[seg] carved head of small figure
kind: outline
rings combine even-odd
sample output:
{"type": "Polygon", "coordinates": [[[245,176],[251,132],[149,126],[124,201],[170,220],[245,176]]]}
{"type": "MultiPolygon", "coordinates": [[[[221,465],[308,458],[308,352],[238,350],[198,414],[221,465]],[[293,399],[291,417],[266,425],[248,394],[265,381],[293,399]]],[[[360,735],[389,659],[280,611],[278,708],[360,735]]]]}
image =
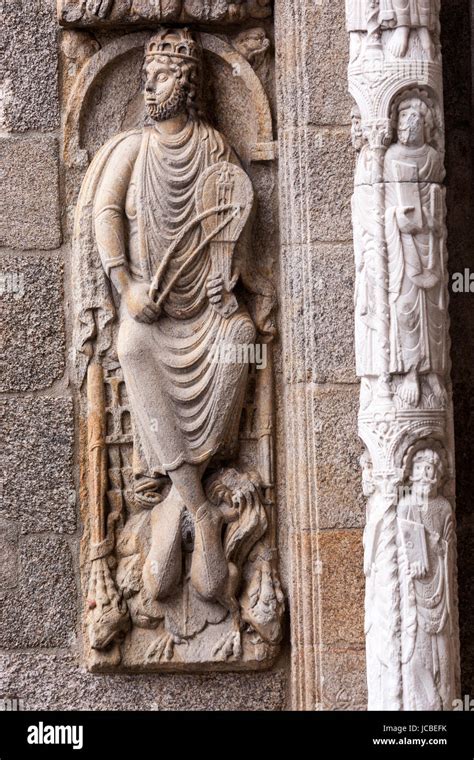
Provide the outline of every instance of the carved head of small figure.
{"type": "Polygon", "coordinates": [[[403,99],[398,106],[398,111],[397,134],[399,142],[403,145],[411,147],[420,147],[427,143],[431,142],[434,125],[433,114],[428,106],[419,96],[403,99]]]}
{"type": "Polygon", "coordinates": [[[164,121],[186,111],[192,115],[198,110],[196,105],[201,57],[201,47],[188,28],[177,29],[160,28],[150,39],[146,48],[144,69],[146,78],[145,89],[145,104],[149,116],[156,121],[164,121]]]}
{"type": "Polygon", "coordinates": [[[266,53],[270,46],[270,40],[267,38],[265,29],[261,27],[257,27],[244,30],[235,36],[233,41],[233,45],[254,68],[260,66],[264,59],[266,53]]]}
{"type": "Polygon", "coordinates": [[[355,105],[351,110],[351,139],[354,150],[358,152],[361,150],[365,142],[363,132],[361,115],[359,107],[355,105]]]}
{"type": "Polygon", "coordinates": [[[411,469],[411,474],[409,478],[414,494],[425,499],[437,496],[440,487],[444,472],[443,464],[440,455],[430,447],[417,451],[412,460],[411,469]]]}

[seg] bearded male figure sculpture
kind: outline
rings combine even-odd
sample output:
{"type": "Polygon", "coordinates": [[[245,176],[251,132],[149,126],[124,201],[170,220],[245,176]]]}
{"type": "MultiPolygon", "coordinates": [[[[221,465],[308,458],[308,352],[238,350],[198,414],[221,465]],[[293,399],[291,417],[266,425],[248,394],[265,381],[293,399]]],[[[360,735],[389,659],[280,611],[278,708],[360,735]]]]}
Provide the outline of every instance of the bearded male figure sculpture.
{"type": "Polygon", "coordinates": [[[413,457],[409,475],[410,493],[400,500],[397,511],[399,536],[398,542],[402,612],[401,620],[402,634],[402,669],[404,673],[404,699],[408,709],[450,710],[455,696],[452,686],[455,680],[455,649],[452,617],[455,606],[453,590],[455,574],[455,521],[450,503],[442,494],[444,467],[440,452],[431,448],[420,448],[413,457]]]}
{"type": "MultiPolygon", "coordinates": [[[[185,641],[211,623],[221,622],[229,611],[234,624],[229,644],[215,649],[221,659],[240,656],[241,618],[272,643],[279,641],[282,600],[270,550],[262,542],[269,520],[260,495],[258,476],[229,469],[213,474],[206,484],[202,481],[211,460],[230,457],[237,447],[240,416],[247,383],[248,363],[218,361],[221,348],[240,357],[256,339],[256,327],[240,295],[233,292],[240,280],[249,283],[249,223],[253,206],[252,185],[223,136],[202,117],[197,101],[202,59],[200,44],[190,30],[161,28],[150,38],[145,55],[145,105],[151,125],[116,136],[100,150],[90,168],[79,199],[76,232],[82,257],[89,258],[93,247],[98,251],[105,278],[91,265],[87,273],[92,288],[81,313],[83,336],[100,362],[101,343],[107,354],[107,331],[114,322],[117,359],[125,382],[133,429],[133,501],[135,513],[126,523],[118,541],[119,564],[115,577],[100,583],[118,586],[118,595],[109,594],[103,607],[107,614],[97,611],[98,581],[90,593],[97,620],[90,639],[98,650],[123,635],[125,614],[120,599],[122,592],[135,625],[152,629],[164,618],[167,629],[165,646],[153,644],[148,651],[172,660],[174,645],[185,641]],[[80,225],[90,209],[94,234],[89,242],[80,225]],[[246,581],[245,602],[236,602],[243,575],[246,581]],[[197,610],[192,623],[182,610],[194,606],[197,610]],[[255,574],[244,568],[251,552],[255,574]],[[188,587],[186,603],[179,601],[180,589],[188,587]],[[94,328],[90,325],[91,312],[97,309],[94,328]],[[265,603],[259,592],[267,582],[265,603]]],[[[271,301],[269,290],[258,290],[258,277],[250,285],[263,301],[271,301]]]]}
{"type": "Polygon", "coordinates": [[[434,396],[442,402],[444,398],[443,382],[447,360],[447,338],[444,269],[446,254],[443,222],[444,206],[444,192],[441,184],[445,175],[441,153],[432,146],[434,127],[433,115],[429,105],[416,93],[400,102],[396,110],[396,127],[397,141],[390,146],[385,157],[384,177],[386,185],[386,228],[390,283],[391,329],[390,371],[404,375],[404,381],[399,390],[399,396],[408,405],[417,406],[420,396],[420,376],[426,376],[434,396]]]}

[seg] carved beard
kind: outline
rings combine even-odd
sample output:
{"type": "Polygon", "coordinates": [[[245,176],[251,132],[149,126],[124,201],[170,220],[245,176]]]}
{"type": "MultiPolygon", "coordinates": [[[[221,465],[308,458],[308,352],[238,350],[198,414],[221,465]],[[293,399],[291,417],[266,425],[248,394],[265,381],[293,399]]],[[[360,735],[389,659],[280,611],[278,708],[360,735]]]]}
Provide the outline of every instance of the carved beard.
{"type": "Polygon", "coordinates": [[[149,116],[156,121],[163,121],[172,118],[182,112],[185,108],[187,97],[187,90],[183,83],[178,80],[170,96],[163,103],[147,103],[146,106],[149,116]]]}

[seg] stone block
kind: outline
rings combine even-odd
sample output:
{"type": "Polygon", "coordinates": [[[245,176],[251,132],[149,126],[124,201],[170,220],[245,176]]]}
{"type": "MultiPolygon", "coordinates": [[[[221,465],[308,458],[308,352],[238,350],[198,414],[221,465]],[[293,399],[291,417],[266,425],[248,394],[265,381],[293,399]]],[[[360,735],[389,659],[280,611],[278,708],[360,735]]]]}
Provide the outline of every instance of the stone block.
{"type": "Polygon", "coordinates": [[[285,378],[287,382],[356,383],[354,343],[354,306],[353,302],[354,280],[353,250],[351,244],[335,244],[318,243],[308,246],[282,246],[282,266],[285,290],[287,294],[283,326],[283,343],[289,348],[285,355],[289,357],[291,348],[291,361],[285,361],[285,378]]]}
{"type": "Polygon", "coordinates": [[[321,128],[289,128],[279,131],[279,154],[281,177],[281,231],[283,244],[309,244],[317,241],[334,242],[352,241],[351,202],[355,156],[351,143],[349,127],[321,128]]]}
{"type": "Polygon", "coordinates": [[[75,495],[72,468],[73,438],[74,434],[72,404],[69,399],[32,397],[20,399],[11,397],[0,400],[0,413],[3,428],[0,455],[0,476],[2,480],[2,496],[0,508],[0,517],[18,522],[22,533],[39,531],[74,532],[76,525],[75,495]]]}
{"type": "Polygon", "coordinates": [[[345,0],[333,0],[329,2],[317,2],[310,0],[294,3],[276,1],[275,20],[279,42],[276,48],[276,67],[279,95],[279,119],[282,126],[292,125],[297,126],[323,124],[349,124],[352,101],[347,90],[347,72],[349,44],[344,22],[345,16],[345,0]]]}
{"type": "Polygon", "coordinates": [[[61,242],[59,200],[58,155],[58,144],[55,137],[44,136],[12,137],[0,137],[0,164],[2,168],[2,197],[3,205],[0,222],[0,245],[18,249],[48,249],[57,248],[61,242]]]}
{"type": "Polygon", "coordinates": [[[65,365],[65,335],[63,305],[63,267],[61,257],[56,255],[48,257],[25,257],[2,255],[0,262],[0,391],[27,391],[47,388],[63,374],[65,365]]]}
{"type": "Polygon", "coordinates": [[[244,674],[180,675],[176,674],[156,675],[94,675],[85,671],[73,656],[64,654],[0,654],[0,694],[16,694],[24,700],[24,708],[30,710],[139,710],[158,711],[177,710],[192,711],[209,710],[218,711],[222,710],[269,711],[285,709],[285,693],[286,679],[284,671],[280,670],[266,673],[244,674]]]}
{"type": "Polygon", "coordinates": [[[0,591],[0,647],[14,649],[36,647],[53,647],[70,646],[75,641],[75,621],[77,601],[77,590],[74,577],[72,557],[67,543],[63,538],[43,535],[39,536],[30,535],[21,538],[18,545],[18,578],[16,587],[0,591]]]}
{"type": "Polygon", "coordinates": [[[335,646],[364,646],[364,597],[365,581],[362,568],[363,564],[362,530],[332,530],[330,531],[321,531],[318,537],[318,544],[320,567],[320,590],[321,598],[320,609],[321,631],[321,644],[335,646]]]}
{"type": "Polygon", "coordinates": [[[320,653],[320,659],[322,671],[322,709],[334,711],[362,711],[367,709],[367,688],[365,671],[366,659],[365,648],[341,648],[323,649],[320,653]]]}
{"type": "Polygon", "coordinates": [[[315,386],[299,384],[287,391],[289,409],[295,410],[296,423],[291,447],[295,447],[297,440],[300,457],[287,456],[286,482],[294,491],[290,499],[298,507],[299,521],[300,530],[314,530],[317,524],[320,529],[363,527],[365,519],[365,506],[362,494],[359,461],[363,448],[357,436],[357,415],[359,403],[358,386],[315,386]],[[309,493],[302,487],[300,493],[297,485],[307,479],[312,483],[309,493]],[[306,456],[306,451],[311,443],[311,451],[306,456]]]}
{"type": "Polygon", "coordinates": [[[6,44],[2,54],[5,74],[0,91],[2,103],[2,110],[0,114],[0,128],[7,131],[22,132],[29,130],[55,130],[59,125],[58,80],[58,66],[57,43],[58,28],[55,16],[56,4],[55,0],[30,0],[20,3],[13,0],[8,0],[2,6],[2,31],[6,44]]]}

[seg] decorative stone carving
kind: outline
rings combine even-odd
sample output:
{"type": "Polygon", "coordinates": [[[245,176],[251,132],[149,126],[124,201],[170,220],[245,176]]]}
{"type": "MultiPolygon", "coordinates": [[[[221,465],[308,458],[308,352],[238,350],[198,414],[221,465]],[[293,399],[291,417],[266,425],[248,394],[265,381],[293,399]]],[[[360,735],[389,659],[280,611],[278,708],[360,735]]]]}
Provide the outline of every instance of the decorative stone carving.
{"type": "Polygon", "coordinates": [[[260,26],[255,28],[247,29],[237,34],[233,40],[233,45],[252,66],[255,70],[261,66],[270,47],[270,40],[267,38],[265,29],[260,26]]]}
{"type": "Polygon", "coordinates": [[[410,38],[416,37],[425,55],[432,59],[435,55],[436,49],[439,44],[439,16],[440,0],[374,0],[346,0],[347,18],[347,28],[351,35],[351,58],[356,57],[361,51],[362,44],[366,42],[370,45],[384,32],[389,32],[386,44],[386,52],[396,58],[403,57],[407,54],[410,38]]]}
{"type": "MultiPolygon", "coordinates": [[[[83,146],[82,130],[86,114],[89,93],[104,76],[109,68],[123,59],[143,50],[149,36],[147,32],[136,32],[121,37],[111,42],[92,55],[80,71],[69,97],[64,128],[64,158],[68,167],[87,167],[90,157],[83,146]]],[[[201,33],[201,44],[205,54],[215,56],[228,67],[232,76],[242,82],[251,99],[252,115],[255,119],[256,130],[255,141],[250,147],[250,159],[256,161],[272,161],[275,157],[275,144],[273,140],[272,119],[269,101],[261,82],[250,64],[234,47],[222,37],[206,33],[201,33]]],[[[142,123],[144,114],[143,99],[140,95],[139,103],[131,102],[138,111],[132,123],[142,123]]]]}
{"type": "Polygon", "coordinates": [[[87,372],[89,562],[88,612],[89,664],[92,669],[170,669],[208,667],[265,667],[273,661],[280,638],[283,601],[276,567],[272,449],[272,387],[273,289],[252,260],[249,234],[255,207],[252,184],[226,140],[200,113],[199,96],[202,49],[198,37],[186,29],[160,29],[148,40],[145,59],[147,123],[113,138],[97,153],[85,177],[77,207],[74,245],[77,292],[76,352],[81,386],[87,372]],[[266,347],[267,365],[258,369],[246,357],[256,341],[266,347]]]}
{"type": "Polygon", "coordinates": [[[348,86],[357,103],[352,112],[352,140],[358,154],[352,205],[356,270],[355,309],[356,363],[361,382],[360,436],[368,448],[362,459],[364,493],[368,500],[365,539],[367,673],[369,689],[369,709],[450,710],[458,685],[458,631],[456,599],[452,417],[449,359],[447,273],[441,61],[439,43],[438,0],[379,0],[375,2],[347,2],[347,25],[352,38],[348,86]]]}
{"type": "Polygon", "coordinates": [[[59,20],[63,25],[78,26],[116,25],[117,23],[140,24],[152,22],[207,22],[226,22],[237,23],[248,18],[261,19],[271,16],[271,0],[59,0],[59,20]]]}

